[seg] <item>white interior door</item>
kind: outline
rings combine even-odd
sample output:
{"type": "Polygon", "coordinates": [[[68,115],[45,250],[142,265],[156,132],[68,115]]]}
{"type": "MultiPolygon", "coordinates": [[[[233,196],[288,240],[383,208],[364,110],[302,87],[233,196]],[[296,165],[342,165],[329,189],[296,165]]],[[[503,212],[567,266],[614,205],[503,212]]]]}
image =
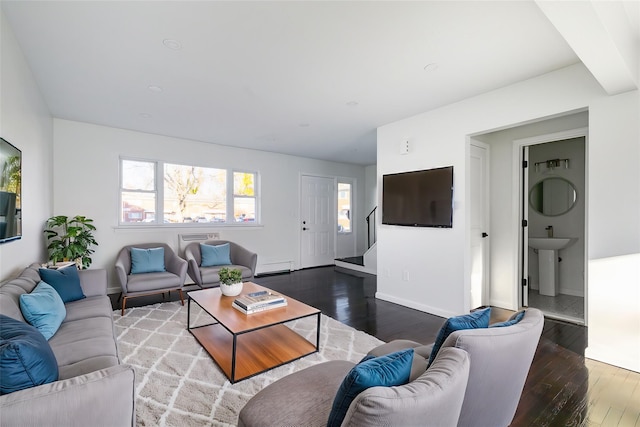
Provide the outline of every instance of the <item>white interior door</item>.
{"type": "Polygon", "coordinates": [[[475,141],[470,145],[470,185],[471,205],[470,209],[471,215],[471,286],[470,309],[489,304],[489,292],[488,288],[489,278],[489,197],[488,175],[489,171],[488,163],[489,159],[488,154],[489,146],[475,141]]]}
{"type": "Polygon", "coordinates": [[[306,268],[327,265],[333,265],[335,261],[335,240],[337,232],[337,215],[335,207],[337,194],[335,187],[335,180],[331,178],[303,175],[301,181],[301,267],[306,268]]]}

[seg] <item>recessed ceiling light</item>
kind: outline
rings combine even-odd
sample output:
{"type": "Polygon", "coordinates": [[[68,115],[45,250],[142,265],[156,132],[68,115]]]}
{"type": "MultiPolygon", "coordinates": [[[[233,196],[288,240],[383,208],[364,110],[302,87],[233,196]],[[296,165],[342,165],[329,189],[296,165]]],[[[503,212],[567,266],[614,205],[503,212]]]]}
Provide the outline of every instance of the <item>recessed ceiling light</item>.
{"type": "Polygon", "coordinates": [[[350,107],[355,107],[359,105],[360,104],[356,101],[350,101],[345,104],[350,107]]]}
{"type": "Polygon", "coordinates": [[[434,71],[438,69],[438,64],[436,63],[430,63],[424,66],[424,71],[429,72],[430,72],[434,71]]]}
{"type": "Polygon", "coordinates": [[[163,44],[168,48],[173,50],[177,50],[181,49],[181,44],[179,41],[172,39],[165,39],[164,41],[163,39],[163,44]]]}
{"type": "Polygon", "coordinates": [[[140,113],[140,117],[147,119],[152,117],[152,115],[148,113],[140,113]]]}
{"type": "Polygon", "coordinates": [[[163,91],[163,88],[160,86],[155,85],[151,85],[147,87],[150,91],[158,93],[163,91]]]}

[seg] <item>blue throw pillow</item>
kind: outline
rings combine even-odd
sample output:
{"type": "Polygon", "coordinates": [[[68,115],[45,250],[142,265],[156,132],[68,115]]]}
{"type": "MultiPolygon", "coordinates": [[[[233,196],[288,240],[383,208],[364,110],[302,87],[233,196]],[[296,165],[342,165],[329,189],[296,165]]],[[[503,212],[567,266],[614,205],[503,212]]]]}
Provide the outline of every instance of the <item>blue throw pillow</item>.
{"type": "Polygon", "coordinates": [[[447,338],[452,332],[460,330],[483,328],[488,328],[489,324],[491,309],[489,307],[484,309],[475,311],[469,314],[449,318],[441,328],[434,343],[429,360],[429,366],[432,364],[436,357],[439,350],[447,338]]]}
{"type": "Polygon", "coordinates": [[[75,265],[56,270],[40,268],[39,273],[42,280],[54,288],[58,293],[64,303],[75,301],[85,298],[85,297],[80,284],[80,280],[77,268],[75,265]]]}
{"type": "Polygon", "coordinates": [[[164,247],[159,247],[157,248],[151,248],[147,249],[135,248],[130,248],[131,258],[131,274],[136,274],[158,272],[162,272],[166,271],[164,261],[164,247]]]}
{"type": "Polygon", "coordinates": [[[231,265],[230,254],[230,244],[228,243],[223,244],[219,245],[209,245],[200,243],[201,255],[201,267],[206,267],[224,265],[231,265]]]}
{"type": "Polygon", "coordinates": [[[368,388],[378,386],[398,386],[408,383],[413,359],[414,349],[411,348],[392,353],[384,356],[365,358],[349,372],[343,381],[335,397],[329,417],[327,427],[333,427],[341,425],[351,403],[360,393],[368,388]]]}
{"type": "Polygon", "coordinates": [[[19,301],[22,314],[29,324],[35,327],[48,340],[55,334],[66,316],[66,309],[60,296],[56,290],[45,282],[41,281],[30,294],[21,294],[19,301]]]}
{"type": "Polygon", "coordinates": [[[56,359],[52,349],[39,331],[32,326],[4,315],[0,315],[0,394],[5,394],[31,387],[57,381],[59,373],[56,359]]]}
{"type": "Polygon", "coordinates": [[[490,325],[490,327],[504,327],[513,325],[518,323],[524,317],[525,311],[521,311],[516,313],[509,319],[508,320],[490,325]]]}

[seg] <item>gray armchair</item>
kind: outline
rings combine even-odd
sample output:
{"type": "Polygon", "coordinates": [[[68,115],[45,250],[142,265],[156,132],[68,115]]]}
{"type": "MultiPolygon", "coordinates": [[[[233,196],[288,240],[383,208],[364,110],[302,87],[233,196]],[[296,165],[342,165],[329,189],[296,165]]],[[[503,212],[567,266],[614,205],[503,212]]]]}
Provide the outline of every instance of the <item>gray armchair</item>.
{"type": "MultiPolygon", "coordinates": [[[[440,350],[452,347],[460,348],[469,353],[471,364],[470,374],[458,426],[470,427],[481,426],[506,427],[512,422],[543,329],[544,317],[540,310],[528,307],[521,321],[511,326],[454,331],[446,340],[440,350]]],[[[425,369],[433,344],[424,345],[408,340],[395,340],[374,349],[369,354],[376,356],[408,348],[414,348],[414,366],[419,365],[425,369]]]]}
{"type": "Polygon", "coordinates": [[[230,245],[230,255],[231,265],[224,265],[205,267],[201,266],[202,257],[199,242],[190,243],[185,249],[185,257],[188,263],[188,274],[195,283],[202,288],[208,285],[215,286],[219,286],[219,271],[222,267],[237,268],[241,270],[243,280],[250,280],[254,277],[257,261],[257,254],[250,251],[236,243],[224,240],[210,240],[202,243],[210,245],[221,245],[227,243],[230,245]]]}
{"type": "MultiPolygon", "coordinates": [[[[360,393],[351,403],[341,426],[423,426],[430,427],[455,426],[459,417],[469,373],[470,359],[465,351],[449,347],[440,352],[430,368],[408,384],[394,387],[371,387],[360,393]]],[[[326,426],[336,394],[343,380],[354,364],[347,361],[328,361],[293,373],[267,386],[250,399],[239,414],[238,426],[245,427],[296,425],[307,426],[326,426]]]]}
{"type": "Polygon", "coordinates": [[[124,314],[127,299],[152,294],[169,292],[176,289],[179,293],[182,304],[184,306],[184,300],[182,290],[186,278],[187,268],[187,261],[177,256],[173,250],[167,245],[163,243],[146,243],[142,244],[131,245],[123,247],[117,256],[115,264],[116,274],[122,289],[122,314],[124,314]],[[131,274],[131,248],[149,249],[159,247],[164,248],[164,263],[166,271],[134,274],[131,274]]]}

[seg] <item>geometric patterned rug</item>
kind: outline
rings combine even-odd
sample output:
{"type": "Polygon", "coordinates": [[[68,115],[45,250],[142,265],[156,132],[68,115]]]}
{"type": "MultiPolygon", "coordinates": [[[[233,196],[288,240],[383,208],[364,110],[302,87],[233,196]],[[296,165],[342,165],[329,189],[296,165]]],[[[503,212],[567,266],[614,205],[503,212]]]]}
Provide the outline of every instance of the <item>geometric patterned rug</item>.
{"type": "MultiPolygon", "coordinates": [[[[251,397],[267,385],[288,374],[328,360],[347,360],[358,362],[370,350],[383,342],[374,337],[345,325],[322,314],[319,352],[232,385],[226,377],[186,328],[187,323],[187,305],[183,306],[178,302],[167,302],[153,305],[126,309],[124,317],[119,310],[113,311],[120,358],[125,363],[133,366],[136,372],[136,417],[138,426],[236,426],[239,411],[251,397]]],[[[315,342],[316,318],[312,317],[286,324],[311,341],[315,342]]],[[[193,325],[210,323],[210,318],[195,304],[191,305],[193,325]]]]}

